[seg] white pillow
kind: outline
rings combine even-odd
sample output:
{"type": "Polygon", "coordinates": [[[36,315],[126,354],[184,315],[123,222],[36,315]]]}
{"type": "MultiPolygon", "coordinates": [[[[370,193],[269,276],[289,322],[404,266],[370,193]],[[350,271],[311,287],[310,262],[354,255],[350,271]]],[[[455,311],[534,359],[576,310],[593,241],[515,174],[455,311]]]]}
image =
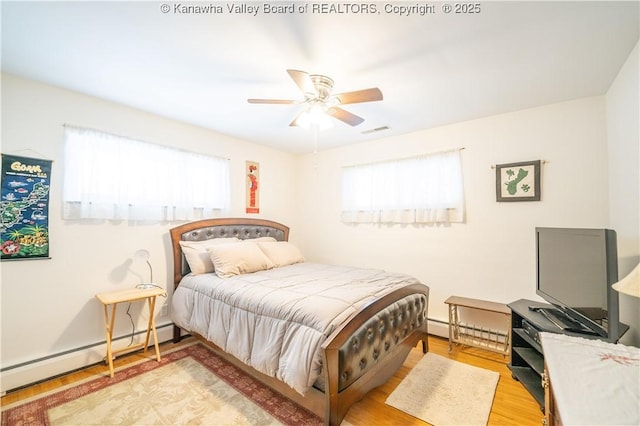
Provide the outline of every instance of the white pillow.
{"type": "Polygon", "coordinates": [[[215,269],[215,273],[222,278],[228,278],[237,275],[270,269],[274,267],[272,262],[254,242],[245,241],[239,244],[230,244],[208,247],[207,249],[215,269]]]}
{"type": "Polygon", "coordinates": [[[214,266],[210,258],[210,254],[207,252],[207,248],[212,246],[237,243],[241,241],[237,238],[234,237],[230,238],[217,238],[201,241],[178,241],[181,247],[191,271],[194,275],[214,272],[214,266]]]}
{"type": "Polygon", "coordinates": [[[259,237],[248,240],[244,240],[244,241],[263,242],[274,242],[278,241],[273,237],[270,237],[266,236],[268,237],[259,237]]]}
{"type": "Polygon", "coordinates": [[[305,260],[303,256],[297,247],[291,243],[286,241],[281,241],[277,242],[259,242],[258,244],[260,248],[273,263],[275,267],[279,267],[297,263],[304,262],[305,260]]]}

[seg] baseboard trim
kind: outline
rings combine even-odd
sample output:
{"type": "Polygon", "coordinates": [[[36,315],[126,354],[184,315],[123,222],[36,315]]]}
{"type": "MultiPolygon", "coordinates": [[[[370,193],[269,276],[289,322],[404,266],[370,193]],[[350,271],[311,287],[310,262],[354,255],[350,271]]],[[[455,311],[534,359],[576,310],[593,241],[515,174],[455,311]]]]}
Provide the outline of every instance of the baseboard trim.
{"type": "Polygon", "coordinates": [[[429,335],[434,335],[439,337],[448,338],[449,336],[448,326],[448,322],[443,322],[445,321],[429,318],[428,331],[429,335]]]}
{"type": "MultiPolygon", "coordinates": [[[[104,362],[106,353],[106,340],[95,344],[70,350],[57,354],[5,368],[0,374],[0,394],[4,395],[9,392],[29,386],[73,371],[104,362]]],[[[156,326],[159,343],[173,340],[173,323],[168,323],[156,326]]],[[[126,347],[131,336],[127,335],[113,340],[113,347],[126,347]]],[[[134,335],[133,344],[144,342],[146,330],[142,330],[134,335]]]]}

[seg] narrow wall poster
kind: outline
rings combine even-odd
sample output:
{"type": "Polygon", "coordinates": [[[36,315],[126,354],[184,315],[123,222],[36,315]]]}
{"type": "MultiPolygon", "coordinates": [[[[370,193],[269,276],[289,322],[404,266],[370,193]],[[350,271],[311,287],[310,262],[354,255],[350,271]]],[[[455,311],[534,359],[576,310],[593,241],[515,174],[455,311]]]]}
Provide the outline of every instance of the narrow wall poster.
{"type": "Polygon", "coordinates": [[[246,174],[247,178],[246,195],[246,213],[251,213],[255,214],[259,213],[259,163],[250,161],[246,161],[246,174]]]}
{"type": "Polygon", "coordinates": [[[49,196],[52,161],[11,155],[2,154],[2,164],[0,180],[0,258],[3,260],[49,258],[49,245],[48,220],[49,196]]]}

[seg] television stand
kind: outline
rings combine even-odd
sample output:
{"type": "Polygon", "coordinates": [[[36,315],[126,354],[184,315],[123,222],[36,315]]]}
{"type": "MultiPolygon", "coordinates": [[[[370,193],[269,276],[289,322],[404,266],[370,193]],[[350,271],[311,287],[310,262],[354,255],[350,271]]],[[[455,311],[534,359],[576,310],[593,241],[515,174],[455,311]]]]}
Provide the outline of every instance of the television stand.
{"type": "Polygon", "coordinates": [[[529,310],[540,313],[548,320],[563,331],[568,332],[586,334],[594,336],[599,336],[599,334],[571,318],[558,309],[549,307],[529,306],[529,310]]]}
{"type": "MultiPolygon", "coordinates": [[[[544,391],[541,381],[544,370],[544,357],[539,338],[539,332],[547,332],[591,339],[598,339],[598,336],[582,333],[577,333],[567,329],[566,325],[559,326],[546,316],[545,313],[554,318],[551,312],[556,309],[550,304],[523,299],[507,304],[511,312],[511,354],[509,366],[513,378],[519,381],[538,403],[543,411],[545,406],[544,391]]],[[[627,325],[621,323],[618,339],[629,329],[627,325]]],[[[553,321],[558,321],[555,317],[553,321]]]]}

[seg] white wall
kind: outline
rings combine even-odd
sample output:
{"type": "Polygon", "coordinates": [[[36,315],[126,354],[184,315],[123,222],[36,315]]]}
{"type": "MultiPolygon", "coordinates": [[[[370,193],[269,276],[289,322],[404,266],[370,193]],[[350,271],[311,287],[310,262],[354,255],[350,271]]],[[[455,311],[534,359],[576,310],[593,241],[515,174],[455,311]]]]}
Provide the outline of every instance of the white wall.
{"type": "MultiPolygon", "coordinates": [[[[155,281],[162,286],[172,285],[171,257],[168,229],[177,224],[86,223],[61,220],[61,197],[63,173],[63,127],[65,123],[97,129],[142,140],[230,158],[232,175],[232,205],[230,216],[244,216],[245,178],[244,169],[246,160],[258,161],[261,166],[261,214],[251,216],[267,218],[289,224],[294,222],[295,201],[288,195],[294,190],[295,156],[91,97],[4,74],[2,78],[2,153],[54,159],[51,184],[49,222],[51,260],[7,261],[1,263],[1,346],[2,390],[11,389],[24,379],[56,374],[61,367],[53,360],[41,363],[40,370],[32,375],[24,369],[6,369],[16,365],[104,341],[103,315],[101,306],[93,296],[97,292],[130,287],[149,278],[146,264],[131,263],[134,252],[142,247],[150,251],[155,281]]],[[[103,346],[98,346],[85,352],[79,361],[82,365],[104,358],[103,346]]],[[[132,330],[122,308],[116,322],[116,336],[127,335],[132,330]]],[[[135,306],[133,311],[138,323],[136,330],[142,329],[148,315],[135,306]]],[[[170,322],[167,317],[156,319],[159,325],[170,322]]],[[[294,242],[297,235],[295,227],[290,236],[294,242]]],[[[162,336],[169,336],[169,327],[162,336]]]]}
{"type": "MultiPolygon", "coordinates": [[[[640,261],[640,85],[639,47],[637,43],[635,47],[610,88],[606,97],[606,108],[609,154],[610,183],[609,190],[610,227],[616,230],[618,239],[619,273],[621,279],[640,261]]],[[[640,346],[640,299],[620,294],[621,319],[634,327],[622,338],[621,342],[640,346]]]]}
{"type": "Polygon", "coordinates": [[[297,200],[302,209],[300,226],[302,250],[311,259],[324,262],[349,264],[410,273],[431,287],[429,318],[447,321],[446,298],[455,295],[508,303],[522,298],[539,300],[535,294],[535,254],[534,227],[539,226],[607,227],[608,223],[608,172],[604,97],[593,97],[465,122],[410,134],[322,152],[302,157],[298,164],[297,200]],[[403,226],[347,225],[340,222],[340,170],[342,166],[463,147],[462,154],[467,216],[467,223],[448,226],[403,226]],[[542,167],[542,202],[497,203],[495,193],[495,172],[491,165],[539,159],[547,162],[542,167]]]}

